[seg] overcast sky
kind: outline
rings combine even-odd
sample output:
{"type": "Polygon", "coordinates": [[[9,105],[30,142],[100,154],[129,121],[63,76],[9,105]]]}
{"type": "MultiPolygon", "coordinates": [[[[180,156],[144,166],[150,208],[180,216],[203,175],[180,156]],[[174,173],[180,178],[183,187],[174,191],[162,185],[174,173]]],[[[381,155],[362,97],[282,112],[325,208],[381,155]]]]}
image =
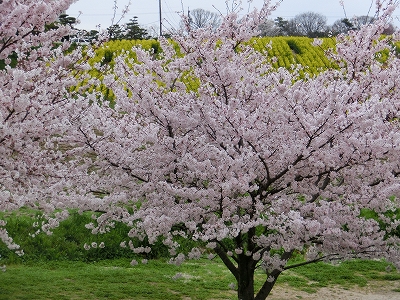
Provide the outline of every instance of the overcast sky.
{"type": "MultiPolygon", "coordinates": [[[[163,25],[163,27],[169,28],[173,27],[177,28],[180,20],[178,14],[183,8],[186,13],[188,9],[202,8],[206,10],[225,13],[227,11],[226,7],[225,0],[136,0],[131,0],[131,4],[127,16],[119,23],[124,25],[132,16],[137,16],[140,25],[147,28],[153,27],[158,29],[159,19],[159,1],[161,1],[163,25]]],[[[114,0],[79,0],[66,12],[73,17],[78,17],[81,11],[79,18],[81,22],[77,27],[83,29],[95,29],[98,24],[103,30],[112,24],[114,0]]],[[[328,20],[328,24],[332,24],[335,20],[345,17],[343,7],[339,4],[339,0],[284,0],[272,15],[271,20],[279,16],[288,19],[300,13],[311,11],[323,14],[328,20]]],[[[346,14],[350,18],[353,16],[367,15],[371,5],[371,1],[375,4],[375,0],[344,0],[346,14]]],[[[119,19],[122,9],[128,4],[129,0],[117,0],[118,9],[114,24],[119,19]]],[[[397,16],[400,16],[400,9],[397,8],[394,22],[398,27],[400,22],[397,16]]],[[[252,7],[261,7],[263,0],[253,0],[252,7]]],[[[374,5],[368,15],[374,15],[375,8],[374,5]]],[[[248,6],[247,1],[243,0],[244,5],[248,6]]],[[[249,7],[245,7],[246,12],[249,7]]]]}

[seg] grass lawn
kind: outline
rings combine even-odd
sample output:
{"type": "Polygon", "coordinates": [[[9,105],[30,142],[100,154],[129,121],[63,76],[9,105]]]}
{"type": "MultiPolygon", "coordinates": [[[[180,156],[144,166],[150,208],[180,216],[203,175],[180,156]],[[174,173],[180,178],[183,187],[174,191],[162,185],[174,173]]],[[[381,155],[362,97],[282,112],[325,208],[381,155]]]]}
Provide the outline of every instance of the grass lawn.
{"type": "MultiPolygon", "coordinates": [[[[236,299],[236,292],[228,286],[236,281],[229,272],[220,262],[207,260],[189,261],[180,266],[171,265],[161,260],[150,261],[145,265],[130,266],[129,260],[125,259],[107,260],[91,263],[68,261],[56,261],[32,262],[7,265],[7,272],[0,272],[0,299],[138,299],[168,300],[181,299],[236,299]]],[[[292,288],[311,293],[317,293],[319,288],[339,285],[344,288],[363,287],[370,282],[400,282],[400,273],[394,270],[388,270],[386,262],[374,261],[352,261],[335,266],[324,264],[317,264],[301,267],[282,274],[278,280],[277,285],[287,285],[292,288]]],[[[260,270],[255,276],[260,281],[265,277],[260,270]]]]}
{"type": "Polygon", "coordinates": [[[228,285],[235,280],[222,265],[217,263],[211,263],[207,260],[196,261],[195,263],[190,262],[178,267],[159,260],[149,261],[147,265],[130,266],[129,260],[112,260],[93,263],[76,262],[72,261],[54,262],[55,261],[11,265],[7,265],[7,271],[0,274],[0,299],[118,299],[155,299],[172,300],[187,297],[194,299],[234,299],[235,292],[230,290],[228,285]]]}

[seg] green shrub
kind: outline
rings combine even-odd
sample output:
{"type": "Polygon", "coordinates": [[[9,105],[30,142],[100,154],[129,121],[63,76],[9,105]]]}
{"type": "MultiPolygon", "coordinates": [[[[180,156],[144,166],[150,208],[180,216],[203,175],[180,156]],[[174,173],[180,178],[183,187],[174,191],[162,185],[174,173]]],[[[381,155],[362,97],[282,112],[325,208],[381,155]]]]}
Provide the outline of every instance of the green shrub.
{"type": "Polygon", "coordinates": [[[113,59],[114,52],[108,49],[105,49],[104,54],[103,60],[102,61],[102,65],[111,63],[113,59]]]}
{"type": "MultiPolygon", "coordinates": [[[[42,215],[36,211],[22,209],[18,211],[7,216],[3,213],[0,217],[6,218],[7,222],[6,229],[13,238],[16,243],[20,245],[25,254],[19,257],[12,251],[7,248],[4,243],[0,243],[0,253],[1,259],[10,262],[37,260],[64,260],[87,261],[97,261],[105,259],[128,258],[144,258],[149,259],[169,257],[168,249],[163,244],[161,239],[151,246],[152,250],[150,253],[143,255],[134,254],[128,246],[128,241],[132,240],[134,247],[149,246],[148,239],[141,241],[135,239],[131,239],[127,236],[130,229],[126,224],[116,222],[115,227],[108,232],[103,234],[94,235],[90,231],[84,225],[93,222],[92,213],[87,212],[80,214],[76,211],[72,211],[68,219],[60,223],[59,227],[55,228],[50,236],[44,233],[35,234],[38,228],[32,225],[36,222],[42,223],[43,219],[42,215]],[[97,248],[92,247],[88,250],[83,249],[85,244],[91,245],[96,242],[97,248]],[[119,245],[122,241],[126,241],[126,247],[124,248],[119,245]],[[104,248],[98,246],[103,242],[104,248]]],[[[197,243],[182,238],[180,241],[182,245],[180,250],[187,252],[197,243]]]]}

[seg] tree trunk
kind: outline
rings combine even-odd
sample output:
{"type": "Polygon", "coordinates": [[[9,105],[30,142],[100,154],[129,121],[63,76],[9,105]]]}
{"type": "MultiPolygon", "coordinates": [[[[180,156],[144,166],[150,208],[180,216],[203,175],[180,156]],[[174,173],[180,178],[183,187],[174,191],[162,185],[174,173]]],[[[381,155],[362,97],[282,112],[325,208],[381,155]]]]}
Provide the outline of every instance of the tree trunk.
{"type": "MultiPolygon", "coordinates": [[[[277,280],[279,275],[282,273],[282,269],[280,270],[274,269],[269,275],[270,278],[273,278],[273,280],[266,280],[255,298],[251,298],[251,299],[258,300],[264,300],[267,298],[271,291],[277,280]]],[[[281,257],[284,261],[287,261],[292,255],[293,251],[287,251],[289,252],[284,252],[281,257]]]]}
{"type": "Polygon", "coordinates": [[[258,292],[256,296],[254,294],[254,272],[255,270],[251,260],[248,263],[246,269],[246,264],[243,264],[243,268],[239,268],[238,293],[238,300],[264,300],[267,298],[276,282],[277,279],[281,272],[282,271],[274,270],[271,275],[275,278],[272,282],[266,281],[258,292]]]}
{"type": "Polygon", "coordinates": [[[269,281],[265,281],[263,285],[257,294],[257,296],[253,299],[256,300],[264,300],[267,298],[276,282],[277,279],[281,272],[282,271],[275,270],[269,275],[274,277],[274,281],[270,282],[269,281]]]}
{"type": "Polygon", "coordinates": [[[254,262],[251,257],[248,257],[243,254],[239,255],[238,272],[238,276],[237,280],[238,286],[238,300],[254,300],[254,275],[255,267],[254,262]]]}
{"type": "MultiPolygon", "coordinates": [[[[247,256],[243,253],[238,255],[235,260],[237,264],[237,267],[235,266],[222,248],[218,246],[216,248],[216,252],[231,272],[235,277],[237,281],[238,287],[238,300],[264,300],[267,298],[276,282],[278,277],[282,272],[282,270],[274,270],[268,275],[274,280],[266,280],[261,288],[255,297],[254,292],[254,274],[257,262],[252,259],[252,257],[247,256]]],[[[290,251],[282,254],[281,258],[284,260],[288,260],[292,255],[292,251],[290,251]]]]}

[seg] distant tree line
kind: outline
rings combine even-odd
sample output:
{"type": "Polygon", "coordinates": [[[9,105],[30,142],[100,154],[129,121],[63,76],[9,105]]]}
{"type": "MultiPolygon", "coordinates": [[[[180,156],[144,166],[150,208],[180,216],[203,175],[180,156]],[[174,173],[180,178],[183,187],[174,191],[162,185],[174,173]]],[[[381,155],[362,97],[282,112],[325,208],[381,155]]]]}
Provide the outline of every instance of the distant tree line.
{"type": "MultiPolygon", "coordinates": [[[[112,40],[138,40],[149,39],[153,38],[149,34],[146,29],[141,27],[138,23],[136,15],[127,22],[127,23],[122,25],[114,24],[107,28],[106,31],[109,39],[112,40]]],[[[68,16],[67,14],[63,14],[59,16],[57,21],[49,25],[45,28],[48,30],[56,28],[60,25],[67,25],[75,29],[77,22],[76,18],[68,16]]],[[[95,40],[98,38],[99,30],[87,30],[77,29],[76,37],[70,36],[64,38],[68,38],[67,39],[79,37],[80,38],[90,40],[95,40]]]]}
{"type": "MultiPolygon", "coordinates": [[[[346,33],[351,30],[358,30],[364,25],[374,22],[375,18],[370,16],[356,16],[352,18],[342,18],[337,20],[331,25],[327,25],[327,19],[323,14],[312,12],[306,12],[297,15],[290,19],[285,19],[279,16],[274,20],[267,19],[259,28],[261,36],[306,36],[312,38],[335,36],[339,34],[346,33]]],[[[221,25],[222,18],[220,14],[197,8],[187,12],[187,17],[183,19],[180,25],[180,29],[184,31],[192,30],[202,28],[208,28],[213,31],[221,25]]],[[[146,29],[140,26],[135,15],[125,25],[114,24],[107,28],[107,32],[109,40],[140,40],[153,38],[146,29]]],[[[78,36],[91,40],[97,38],[99,32],[95,30],[88,31],[84,30],[79,30],[78,36]]],[[[76,24],[76,19],[65,14],[59,17],[59,24],[68,25],[72,27],[76,24]]],[[[394,24],[389,24],[384,33],[385,34],[390,34],[394,32],[395,28],[394,24]]]]}
{"type": "MultiPolygon", "coordinates": [[[[376,18],[368,16],[356,16],[350,19],[344,18],[337,20],[331,25],[327,25],[327,18],[321,14],[313,12],[306,12],[297,15],[291,19],[287,20],[281,17],[279,17],[274,20],[267,20],[260,26],[261,36],[307,36],[312,38],[321,37],[335,36],[339,34],[346,33],[351,30],[359,30],[363,26],[374,22],[376,18]]],[[[389,24],[384,33],[385,34],[390,34],[394,32],[395,28],[393,24],[389,24]]]]}
{"type": "MultiPolygon", "coordinates": [[[[321,37],[335,36],[342,33],[346,33],[350,30],[359,30],[364,25],[374,22],[375,18],[370,16],[356,16],[350,19],[346,18],[343,18],[336,21],[331,25],[327,25],[327,18],[321,14],[313,12],[306,12],[297,15],[289,20],[279,17],[274,20],[267,20],[260,26],[261,36],[307,36],[312,38],[321,37]]],[[[181,23],[181,28],[188,29],[209,28],[213,30],[217,28],[221,22],[221,17],[219,14],[204,10],[205,9],[195,9],[188,12],[186,21],[181,23]]],[[[394,32],[395,28],[393,24],[390,24],[383,34],[390,34],[394,32]]]]}

